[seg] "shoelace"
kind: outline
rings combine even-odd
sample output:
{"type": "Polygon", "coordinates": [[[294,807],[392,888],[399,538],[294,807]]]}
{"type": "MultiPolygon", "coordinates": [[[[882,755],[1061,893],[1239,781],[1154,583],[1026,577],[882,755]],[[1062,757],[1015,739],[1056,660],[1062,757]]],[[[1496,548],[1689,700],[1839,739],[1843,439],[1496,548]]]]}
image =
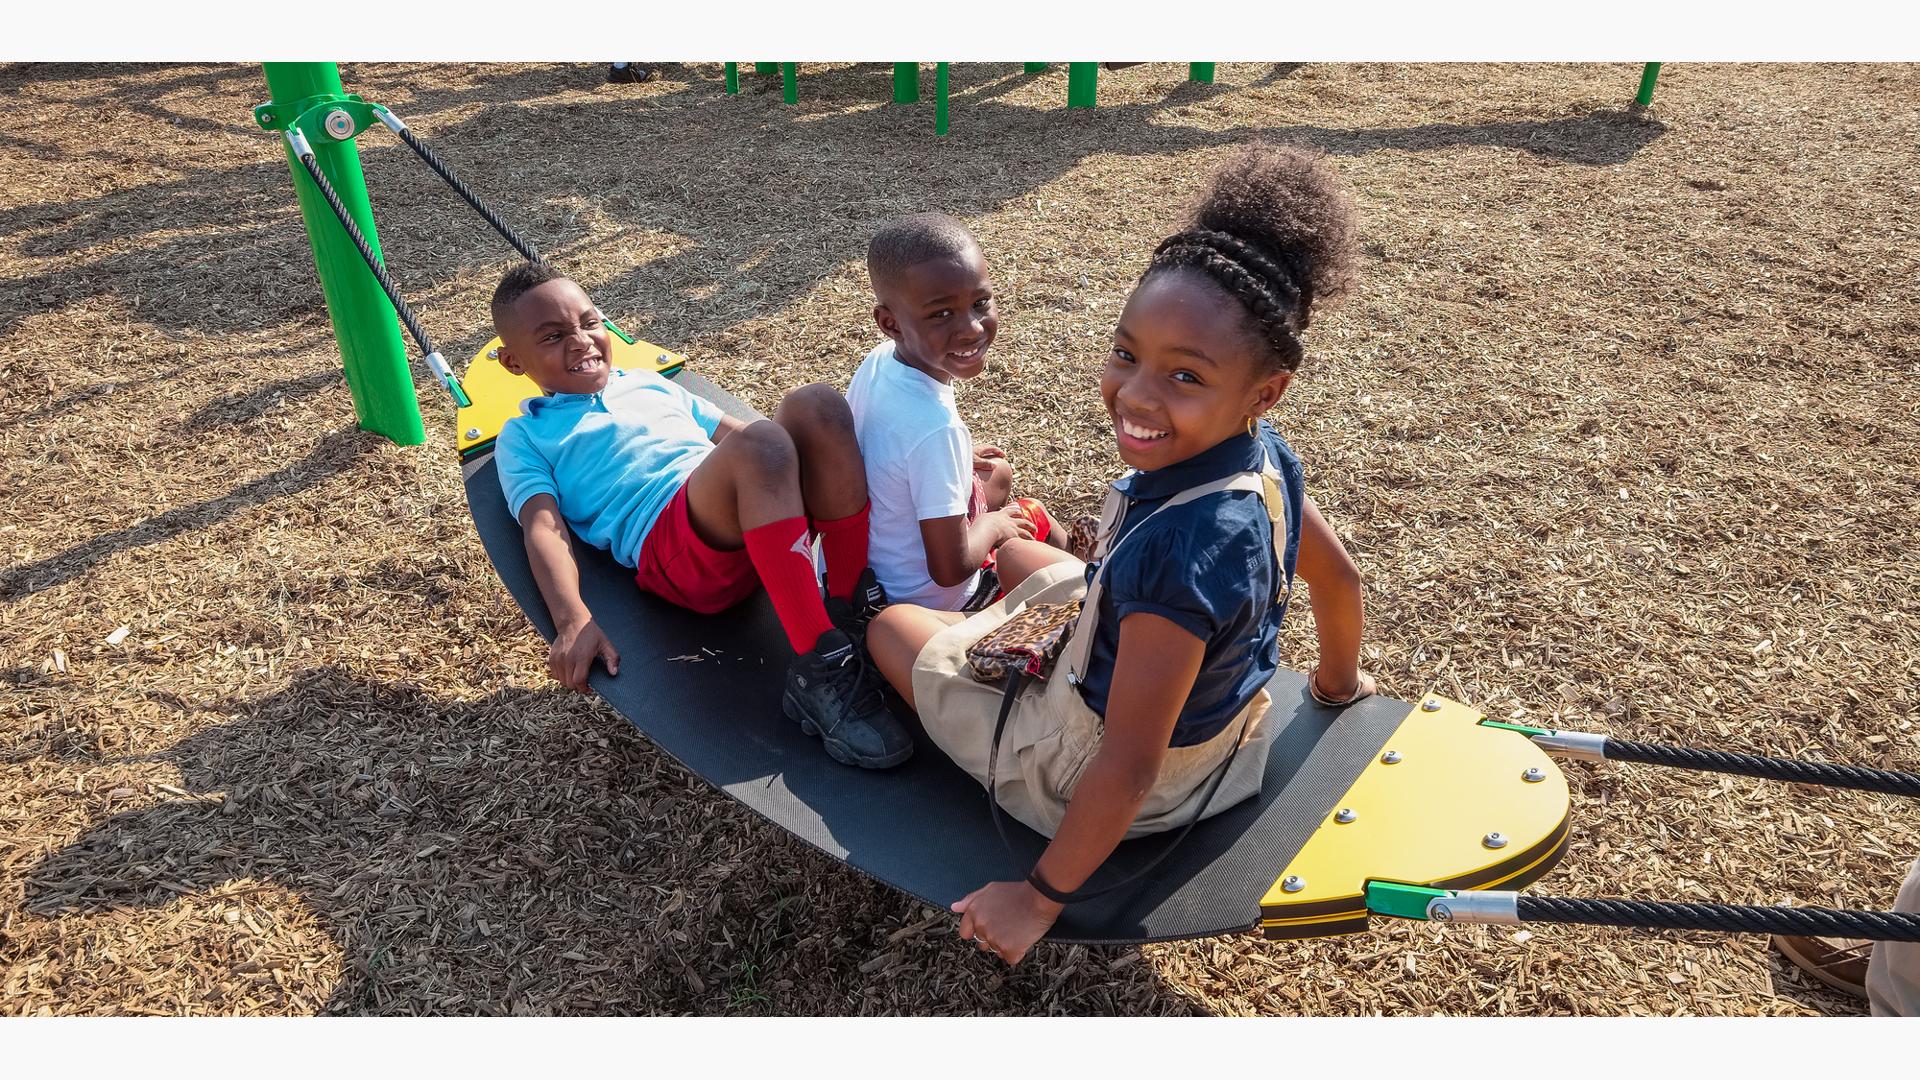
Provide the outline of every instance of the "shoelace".
{"type": "Polygon", "coordinates": [[[867,661],[861,649],[856,646],[848,650],[848,655],[842,658],[838,666],[843,668],[849,661],[856,665],[855,677],[846,697],[847,702],[857,711],[863,711],[870,705],[877,708],[885,708],[881,680],[876,678],[877,672],[867,661]]]}

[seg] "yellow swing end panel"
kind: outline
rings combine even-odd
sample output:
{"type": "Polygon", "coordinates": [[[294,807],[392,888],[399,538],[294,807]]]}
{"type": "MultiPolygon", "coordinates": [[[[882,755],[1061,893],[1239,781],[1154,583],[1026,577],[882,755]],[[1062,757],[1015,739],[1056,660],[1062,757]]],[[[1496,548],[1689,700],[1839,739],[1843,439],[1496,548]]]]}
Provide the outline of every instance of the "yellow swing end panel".
{"type": "Polygon", "coordinates": [[[1364,890],[1371,880],[1445,888],[1518,888],[1544,874],[1558,859],[1566,839],[1570,801],[1567,780],[1550,758],[1522,733],[1481,725],[1482,714],[1460,703],[1430,695],[1417,704],[1261,900],[1261,925],[1268,939],[1306,938],[1360,932],[1369,924],[1364,890]]]}
{"type": "MultiPolygon", "coordinates": [[[[501,341],[496,337],[485,344],[470,360],[461,378],[472,404],[457,412],[456,449],[463,460],[477,458],[490,449],[505,421],[519,414],[522,401],[543,393],[529,378],[508,371],[496,360],[501,341]]],[[[686,362],[684,356],[640,339],[629,339],[617,331],[609,335],[611,346],[610,366],[616,369],[648,369],[670,376],[686,362]]]]}

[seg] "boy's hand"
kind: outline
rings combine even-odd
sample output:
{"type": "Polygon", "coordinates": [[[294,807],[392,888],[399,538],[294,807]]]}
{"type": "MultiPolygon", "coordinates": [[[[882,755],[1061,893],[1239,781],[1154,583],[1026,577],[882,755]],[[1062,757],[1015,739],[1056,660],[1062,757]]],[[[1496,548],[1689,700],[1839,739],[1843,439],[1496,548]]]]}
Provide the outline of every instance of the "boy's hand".
{"type": "Polygon", "coordinates": [[[976,943],[981,950],[993,952],[1009,965],[1016,965],[1053,924],[1062,909],[1061,905],[1043,896],[1025,882],[992,882],[951,905],[951,910],[962,915],[959,930],[960,937],[976,943]]]}
{"type": "Polygon", "coordinates": [[[593,661],[597,658],[602,661],[610,675],[618,675],[619,655],[596,621],[589,617],[586,622],[558,627],[554,641],[550,647],[548,663],[550,673],[555,680],[580,693],[591,693],[588,677],[593,661]]]}
{"type": "Polygon", "coordinates": [[[1011,539],[1032,539],[1038,530],[1019,503],[1010,503],[1001,509],[985,515],[995,532],[994,549],[1011,539]]]}

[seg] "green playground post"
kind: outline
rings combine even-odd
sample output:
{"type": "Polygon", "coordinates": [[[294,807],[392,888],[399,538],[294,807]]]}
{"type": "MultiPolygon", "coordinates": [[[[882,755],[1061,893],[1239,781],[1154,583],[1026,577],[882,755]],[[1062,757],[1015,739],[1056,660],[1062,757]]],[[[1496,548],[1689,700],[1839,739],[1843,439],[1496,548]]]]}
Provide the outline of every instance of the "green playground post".
{"type": "Polygon", "coordinates": [[[1050,65],[1046,63],[1039,63],[1029,62],[1023,64],[1024,74],[1031,74],[1041,73],[1047,71],[1050,65]]]}
{"type": "MultiPolygon", "coordinates": [[[[395,310],[317,187],[283,139],[283,144],[360,427],[403,445],[419,445],[426,440],[415,389],[395,310]]],[[[271,101],[260,112],[259,121],[273,130],[284,130],[304,112],[330,99],[346,100],[336,63],[265,63],[263,67],[271,101]]],[[[355,142],[316,138],[311,140],[315,159],[377,257],[381,251],[355,142]]]]}
{"type": "Polygon", "coordinates": [[[1189,70],[1189,81],[1210,84],[1214,83],[1216,63],[1191,63],[1189,70]]]}
{"type": "Polygon", "coordinates": [[[754,66],[757,74],[770,74],[779,72],[780,65],[776,63],[764,62],[756,62],[754,66]]]}
{"type": "Polygon", "coordinates": [[[1098,64],[1090,62],[1069,63],[1068,108],[1093,108],[1096,103],[1097,92],[1098,64]]]}
{"type": "Polygon", "coordinates": [[[936,65],[936,112],[935,133],[937,137],[947,135],[949,115],[948,102],[949,80],[949,63],[941,62],[936,65]]]}
{"type": "Polygon", "coordinates": [[[785,62],[780,64],[783,81],[783,98],[786,104],[797,104],[798,99],[797,88],[797,62],[785,62]]]}
{"type": "Polygon", "coordinates": [[[895,63],[893,67],[893,103],[916,103],[919,99],[919,65],[915,63],[895,63]]]}
{"type": "Polygon", "coordinates": [[[725,92],[729,94],[737,94],[739,90],[738,64],[734,62],[728,62],[724,64],[725,82],[725,92]]]}
{"type": "Polygon", "coordinates": [[[1647,63],[1644,67],[1636,99],[1636,104],[1643,108],[1650,106],[1662,63],[1647,63]]]}

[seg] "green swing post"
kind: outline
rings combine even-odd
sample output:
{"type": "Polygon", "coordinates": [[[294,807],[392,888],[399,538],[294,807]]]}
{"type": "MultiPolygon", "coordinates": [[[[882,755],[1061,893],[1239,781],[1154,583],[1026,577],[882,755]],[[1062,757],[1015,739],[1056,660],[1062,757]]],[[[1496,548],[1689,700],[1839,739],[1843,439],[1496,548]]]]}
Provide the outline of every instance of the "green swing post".
{"type": "MultiPolygon", "coordinates": [[[[288,148],[288,162],[360,427],[402,445],[419,445],[426,440],[409,364],[396,320],[396,312],[306,170],[288,148]]],[[[257,111],[261,123],[281,131],[303,113],[329,99],[348,100],[335,63],[267,63],[263,65],[271,102],[257,111]]],[[[351,140],[316,139],[312,142],[315,159],[377,257],[380,249],[356,144],[351,140]]]]}
{"type": "Polygon", "coordinates": [[[1638,106],[1645,108],[1650,106],[1662,63],[1647,63],[1644,67],[1635,101],[1638,106]]]}
{"type": "Polygon", "coordinates": [[[728,62],[724,64],[725,82],[725,93],[730,94],[737,94],[739,90],[739,82],[738,65],[734,62],[728,62]]]}
{"type": "Polygon", "coordinates": [[[1023,65],[1024,74],[1035,74],[1047,71],[1050,65],[1046,63],[1040,63],[1028,62],[1023,65]]]}
{"type": "Polygon", "coordinates": [[[1210,84],[1214,83],[1216,63],[1191,63],[1189,70],[1189,81],[1210,84]]]}
{"type": "Polygon", "coordinates": [[[935,132],[936,136],[943,136],[948,133],[949,115],[948,97],[949,89],[949,63],[942,62],[936,65],[936,105],[935,132]]]}
{"type": "Polygon", "coordinates": [[[797,88],[797,62],[783,62],[780,66],[783,82],[783,98],[786,104],[792,105],[797,103],[798,99],[797,88]]]}
{"type": "Polygon", "coordinates": [[[1096,105],[1098,64],[1091,62],[1069,63],[1068,108],[1092,108],[1096,105]]]}
{"type": "Polygon", "coordinates": [[[915,63],[894,63],[893,68],[893,103],[916,103],[919,99],[919,65],[915,63]]]}

